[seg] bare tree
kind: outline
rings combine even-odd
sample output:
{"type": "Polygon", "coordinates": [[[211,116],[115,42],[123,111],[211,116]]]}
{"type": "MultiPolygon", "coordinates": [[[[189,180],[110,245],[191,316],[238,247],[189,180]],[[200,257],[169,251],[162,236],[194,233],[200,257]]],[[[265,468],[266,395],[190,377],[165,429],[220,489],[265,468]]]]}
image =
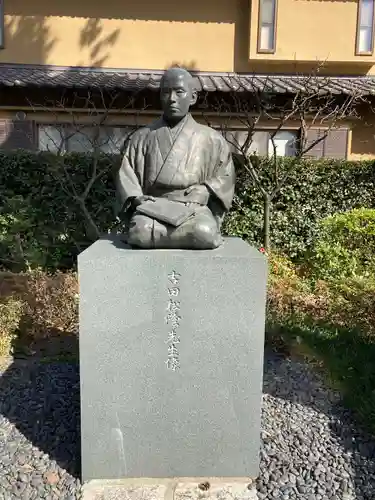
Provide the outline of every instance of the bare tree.
{"type": "MultiPolygon", "coordinates": [[[[229,97],[217,99],[214,105],[208,105],[222,115],[221,130],[262,196],[263,200],[263,244],[266,250],[270,250],[270,220],[273,201],[288,180],[290,170],[283,169],[283,158],[278,154],[277,134],[291,126],[299,131],[297,138],[287,145],[292,152],[289,167],[290,168],[304,158],[335,129],[346,120],[354,120],[357,116],[357,105],[364,100],[360,92],[354,91],[346,95],[334,92],[328,78],[318,77],[320,65],[313,74],[299,78],[294,91],[287,94],[279,93],[276,85],[268,78],[254,76],[250,83],[246,82],[246,88],[241,77],[231,77],[236,89],[229,97]],[[254,134],[258,129],[269,129],[269,141],[268,162],[271,169],[271,183],[265,182],[260,170],[261,161],[254,147],[254,134]],[[313,136],[310,131],[319,129],[319,133],[313,136]],[[232,133],[234,129],[241,129],[241,134],[232,133]]],[[[207,122],[207,114],[203,111],[203,116],[207,122]]]]}
{"type": "MultiPolygon", "coordinates": [[[[28,101],[30,106],[36,112],[45,111],[49,116],[48,126],[43,127],[43,136],[45,143],[42,149],[53,153],[56,157],[56,167],[52,174],[65,194],[78,206],[84,218],[87,237],[94,241],[100,237],[100,231],[95,221],[94,213],[90,213],[87,203],[88,198],[93,188],[101,179],[109,174],[115,156],[121,155],[126,142],[138,127],[139,107],[137,112],[134,108],[135,93],[119,108],[118,99],[123,100],[123,92],[98,89],[94,91],[77,92],[72,99],[66,100],[63,95],[59,100],[50,101],[40,104],[28,101]],[[67,152],[75,152],[90,153],[90,170],[88,179],[84,189],[76,183],[74,177],[67,167],[64,157],[67,152]],[[133,109],[134,123],[128,127],[114,127],[111,119],[113,112],[120,113],[126,109],[133,109]],[[104,163],[107,168],[100,168],[104,164],[100,161],[103,156],[108,156],[112,160],[104,163]]],[[[95,213],[101,208],[96,207],[95,213]]],[[[145,103],[143,109],[147,108],[145,103]]]]}

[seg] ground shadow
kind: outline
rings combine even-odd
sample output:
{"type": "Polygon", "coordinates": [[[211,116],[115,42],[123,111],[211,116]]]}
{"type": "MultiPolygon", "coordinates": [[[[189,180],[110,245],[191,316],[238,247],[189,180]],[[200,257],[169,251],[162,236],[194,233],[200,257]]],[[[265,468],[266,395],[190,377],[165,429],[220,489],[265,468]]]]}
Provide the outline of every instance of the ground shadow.
{"type": "Polygon", "coordinates": [[[347,457],[351,467],[351,479],[359,499],[372,500],[375,480],[375,438],[371,431],[374,427],[375,417],[375,388],[374,384],[375,376],[375,344],[358,332],[333,325],[315,325],[315,329],[310,324],[308,328],[296,328],[288,333],[288,337],[297,339],[305,346],[301,352],[307,347],[309,363],[302,357],[272,352],[265,360],[264,391],[274,397],[280,398],[309,407],[318,413],[323,413],[329,417],[331,434],[334,439],[339,442],[347,457]],[[267,363],[272,363],[273,371],[267,370],[267,363]],[[368,497],[364,493],[366,485],[369,489],[368,497]],[[275,372],[280,374],[279,379],[272,376],[275,372]],[[326,334],[327,329],[335,334],[326,334]]]}
{"type": "Polygon", "coordinates": [[[2,375],[0,379],[0,387],[1,413],[28,439],[31,444],[45,453],[61,467],[74,477],[79,478],[81,469],[80,458],[80,399],[79,368],[78,363],[73,361],[53,361],[15,359],[2,375]]]}
{"type": "MultiPolygon", "coordinates": [[[[61,361],[72,360],[78,362],[79,356],[79,344],[77,335],[73,332],[49,331],[48,337],[44,338],[36,339],[24,336],[20,334],[12,341],[12,351],[15,358],[19,360],[21,359],[30,360],[30,361],[43,358],[50,361],[55,360],[61,361]]],[[[45,330],[45,326],[40,328],[45,330]]]]}

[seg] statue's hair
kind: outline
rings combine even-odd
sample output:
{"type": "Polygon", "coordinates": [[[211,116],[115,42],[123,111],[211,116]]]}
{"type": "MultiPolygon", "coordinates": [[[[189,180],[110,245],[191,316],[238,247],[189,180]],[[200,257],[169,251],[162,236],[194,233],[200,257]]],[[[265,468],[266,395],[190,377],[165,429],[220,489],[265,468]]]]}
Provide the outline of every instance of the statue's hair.
{"type": "Polygon", "coordinates": [[[161,79],[160,86],[162,86],[164,81],[167,76],[172,74],[183,75],[187,80],[192,90],[195,90],[194,78],[188,70],[184,68],[176,66],[173,67],[169,68],[164,72],[164,73],[161,79]]]}

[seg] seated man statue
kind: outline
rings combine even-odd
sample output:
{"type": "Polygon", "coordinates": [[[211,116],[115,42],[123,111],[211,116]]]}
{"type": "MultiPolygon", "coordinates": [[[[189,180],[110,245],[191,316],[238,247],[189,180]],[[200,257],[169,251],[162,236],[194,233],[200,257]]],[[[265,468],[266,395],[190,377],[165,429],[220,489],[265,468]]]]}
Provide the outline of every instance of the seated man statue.
{"type": "Polygon", "coordinates": [[[212,128],[197,123],[189,112],[190,106],[196,103],[197,93],[194,89],[192,76],[185,69],[173,68],[165,72],[161,81],[160,97],[164,115],[155,122],[134,132],[125,145],[124,157],[117,178],[117,192],[122,209],[122,213],[130,211],[130,222],[126,237],[128,244],[140,248],[215,249],[222,243],[220,228],[225,212],[230,209],[234,193],[235,173],[229,146],[223,136],[212,128]]]}

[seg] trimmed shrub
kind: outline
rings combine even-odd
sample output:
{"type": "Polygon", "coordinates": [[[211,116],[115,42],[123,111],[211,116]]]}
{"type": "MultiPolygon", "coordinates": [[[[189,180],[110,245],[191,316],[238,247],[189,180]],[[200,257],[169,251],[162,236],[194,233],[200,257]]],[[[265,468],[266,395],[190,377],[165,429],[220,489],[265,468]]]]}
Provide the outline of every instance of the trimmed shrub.
{"type": "MultiPolygon", "coordinates": [[[[80,196],[88,185],[93,168],[93,157],[88,154],[68,154],[57,157],[48,153],[33,153],[19,151],[11,153],[0,152],[0,266],[17,272],[40,268],[45,270],[68,269],[75,266],[76,256],[94,241],[76,194],[80,196]]],[[[335,213],[363,207],[375,208],[375,187],[374,162],[316,161],[304,160],[297,164],[286,159],[279,164],[280,178],[285,180],[281,189],[273,201],[271,217],[271,243],[274,249],[286,253],[294,259],[302,258],[304,253],[312,248],[317,237],[319,220],[335,213]]],[[[224,221],[223,230],[225,234],[240,236],[256,246],[263,246],[263,199],[248,174],[236,160],[237,186],[233,208],[224,221]]],[[[119,165],[120,158],[99,157],[97,169],[99,175],[85,201],[85,207],[102,234],[116,227],[115,212],[115,191],[113,175],[119,165]]],[[[258,173],[266,187],[273,187],[272,167],[268,161],[260,158],[258,162],[258,173]]]]}
{"type": "MultiPolygon", "coordinates": [[[[342,212],[361,207],[375,208],[375,161],[354,162],[327,160],[318,161],[302,160],[296,164],[286,157],[279,165],[279,177],[285,181],[278,194],[273,201],[271,215],[271,245],[274,250],[284,253],[295,260],[301,258],[313,247],[319,232],[318,221],[337,212],[342,212]]],[[[263,203],[261,195],[253,183],[249,174],[237,166],[237,186],[233,209],[224,222],[225,233],[239,236],[258,246],[263,244],[263,203]]],[[[272,166],[266,159],[259,161],[258,174],[264,186],[268,187],[272,186],[272,166]]]]}
{"type": "Polygon", "coordinates": [[[9,297],[6,299],[0,299],[0,356],[4,356],[9,355],[12,351],[12,346],[13,342],[17,336],[19,326],[21,321],[23,309],[23,302],[15,298],[9,297]]]}
{"type": "MultiPolygon", "coordinates": [[[[57,338],[61,339],[63,345],[65,339],[68,347],[70,340],[78,337],[78,280],[75,272],[57,272],[50,274],[40,270],[34,270],[26,273],[0,273],[0,356],[9,354],[13,352],[28,352],[28,346],[38,345],[42,341],[46,340],[48,346],[48,339],[57,338]]],[[[57,345],[52,347],[59,349],[57,345]]]]}
{"type": "Polygon", "coordinates": [[[314,247],[310,260],[314,275],[320,279],[329,280],[341,280],[355,277],[365,279],[375,276],[375,210],[362,208],[335,214],[324,219],[319,224],[319,238],[314,247]]]}
{"type": "Polygon", "coordinates": [[[58,271],[51,276],[42,271],[38,270],[29,273],[25,292],[23,297],[24,301],[24,316],[22,329],[22,333],[28,337],[37,340],[47,338],[52,335],[78,335],[78,280],[75,273],[63,273],[58,271]]]}
{"type": "Polygon", "coordinates": [[[291,317],[298,318],[302,321],[307,317],[311,317],[315,320],[326,318],[331,308],[332,299],[330,290],[324,282],[318,282],[314,284],[308,279],[304,278],[300,270],[293,263],[290,259],[282,255],[271,253],[269,257],[269,275],[267,295],[267,312],[269,326],[271,323],[280,324],[288,321],[291,317]]]}
{"type": "Polygon", "coordinates": [[[348,278],[340,282],[331,284],[331,293],[334,298],[334,304],[330,312],[332,321],[343,327],[359,330],[363,335],[372,337],[373,342],[375,339],[375,274],[367,278],[348,278]]]}

